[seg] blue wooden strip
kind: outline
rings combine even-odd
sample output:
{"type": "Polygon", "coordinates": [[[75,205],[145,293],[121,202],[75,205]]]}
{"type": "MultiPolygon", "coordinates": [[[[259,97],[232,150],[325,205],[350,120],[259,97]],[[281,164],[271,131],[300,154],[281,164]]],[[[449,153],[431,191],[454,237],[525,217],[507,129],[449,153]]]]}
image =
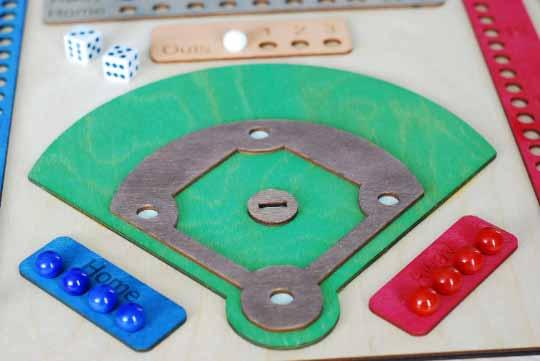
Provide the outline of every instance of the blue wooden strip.
{"type": "Polygon", "coordinates": [[[22,262],[19,267],[21,275],[95,324],[133,349],[139,351],[146,351],[153,347],[186,321],[186,313],[183,308],[88,249],[69,237],[59,237],[49,243],[22,262]],[[115,289],[119,299],[119,306],[128,302],[133,302],[142,306],[146,316],[146,325],[138,331],[131,333],[124,330],[117,326],[115,322],[115,314],[118,307],[110,313],[106,314],[96,312],[88,305],[88,292],[80,296],[73,296],[64,291],[62,284],[62,276],[72,267],[80,267],[90,276],[91,288],[106,283],[115,289]],[[36,258],[44,251],[54,251],[60,255],[64,264],[63,272],[55,278],[45,278],[38,273],[35,267],[36,258]]]}
{"type": "Polygon", "coordinates": [[[27,0],[5,0],[0,3],[0,94],[4,97],[0,101],[0,198],[3,187],[5,172],[7,154],[12,117],[19,62],[24,26],[27,0]]]}

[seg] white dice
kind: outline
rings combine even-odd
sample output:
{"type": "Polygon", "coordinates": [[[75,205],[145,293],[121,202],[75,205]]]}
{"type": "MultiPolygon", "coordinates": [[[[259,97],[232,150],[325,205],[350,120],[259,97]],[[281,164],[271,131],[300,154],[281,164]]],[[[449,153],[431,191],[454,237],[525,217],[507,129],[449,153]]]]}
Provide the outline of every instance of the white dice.
{"type": "Polygon", "coordinates": [[[127,82],[134,77],[139,69],[140,62],[138,50],[126,46],[116,45],[108,50],[103,57],[103,71],[105,79],[113,81],[127,82]]]}
{"type": "Polygon", "coordinates": [[[101,52],[103,44],[103,37],[101,33],[96,30],[89,27],[80,26],[75,28],[74,28],[64,36],[64,41],[66,56],[69,61],[75,63],[85,65],[98,57],[101,52]]]}

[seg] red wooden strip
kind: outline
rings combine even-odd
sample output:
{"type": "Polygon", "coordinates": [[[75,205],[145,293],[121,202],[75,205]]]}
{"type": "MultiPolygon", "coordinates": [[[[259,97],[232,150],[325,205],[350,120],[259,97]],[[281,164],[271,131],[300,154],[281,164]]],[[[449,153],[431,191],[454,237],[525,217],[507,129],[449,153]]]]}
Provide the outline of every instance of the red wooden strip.
{"type": "Polygon", "coordinates": [[[377,292],[370,300],[369,306],[372,312],[412,335],[420,336],[428,333],[518,248],[516,237],[475,216],[465,216],[459,220],[377,292]],[[443,294],[434,280],[434,276],[439,270],[454,269],[459,269],[458,275],[462,283],[455,288],[456,292],[449,295],[443,294]],[[438,307],[433,307],[433,313],[426,315],[415,313],[411,304],[416,292],[423,289],[430,289],[438,301],[438,307]],[[483,262],[474,274],[466,274],[457,262],[461,251],[474,249],[483,262]],[[488,252],[477,243],[479,232],[488,230],[498,232],[502,241],[500,248],[493,255],[488,252]]]}
{"type": "Polygon", "coordinates": [[[537,197],[540,203],[540,41],[522,0],[464,0],[464,4],[499,96],[537,197]]]}

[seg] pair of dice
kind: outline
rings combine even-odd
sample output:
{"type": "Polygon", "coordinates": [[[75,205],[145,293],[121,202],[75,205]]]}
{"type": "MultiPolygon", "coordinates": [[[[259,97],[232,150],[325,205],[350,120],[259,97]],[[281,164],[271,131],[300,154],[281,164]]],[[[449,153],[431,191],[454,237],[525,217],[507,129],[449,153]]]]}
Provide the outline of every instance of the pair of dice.
{"type": "MultiPolygon", "coordinates": [[[[87,27],[78,27],[73,29],[64,36],[64,42],[66,54],[69,61],[75,63],[85,65],[98,57],[102,51],[103,43],[103,35],[97,30],[87,27]]],[[[105,79],[113,81],[127,82],[133,78],[139,69],[140,62],[138,50],[126,46],[118,45],[114,45],[106,52],[102,59],[103,71],[105,79]]]]}

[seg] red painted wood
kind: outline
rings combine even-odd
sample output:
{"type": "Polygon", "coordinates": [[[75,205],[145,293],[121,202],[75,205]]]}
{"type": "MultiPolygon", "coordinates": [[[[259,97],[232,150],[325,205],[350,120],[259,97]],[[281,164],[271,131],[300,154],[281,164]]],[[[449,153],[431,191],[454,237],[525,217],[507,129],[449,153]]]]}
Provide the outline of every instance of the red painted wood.
{"type": "Polygon", "coordinates": [[[459,220],[403,269],[370,299],[369,306],[372,312],[412,335],[419,336],[427,334],[500,265],[517,249],[518,244],[515,236],[475,216],[465,216],[459,220]],[[476,273],[469,275],[462,274],[462,284],[458,291],[451,295],[440,294],[438,307],[431,315],[421,316],[411,310],[411,299],[420,288],[433,288],[433,272],[443,267],[453,266],[457,252],[467,247],[474,247],[477,235],[480,231],[490,227],[496,228],[503,237],[503,244],[499,251],[493,255],[483,254],[483,265],[476,273]]]}
{"type": "MultiPolygon", "coordinates": [[[[522,0],[464,0],[464,4],[479,44],[492,77],[495,86],[537,197],[540,203],[540,40],[530,19],[522,0]],[[522,91],[512,92],[507,89],[513,84],[519,86],[522,91]],[[518,107],[514,104],[520,99],[526,102],[525,107],[518,107]],[[508,59],[508,63],[500,63],[505,61],[503,57],[508,59]],[[509,78],[511,73],[507,71],[514,72],[514,76],[509,78]],[[525,124],[521,119],[528,121],[525,124]]],[[[518,89],[514,87],[509,89],[518,89]]]]}

